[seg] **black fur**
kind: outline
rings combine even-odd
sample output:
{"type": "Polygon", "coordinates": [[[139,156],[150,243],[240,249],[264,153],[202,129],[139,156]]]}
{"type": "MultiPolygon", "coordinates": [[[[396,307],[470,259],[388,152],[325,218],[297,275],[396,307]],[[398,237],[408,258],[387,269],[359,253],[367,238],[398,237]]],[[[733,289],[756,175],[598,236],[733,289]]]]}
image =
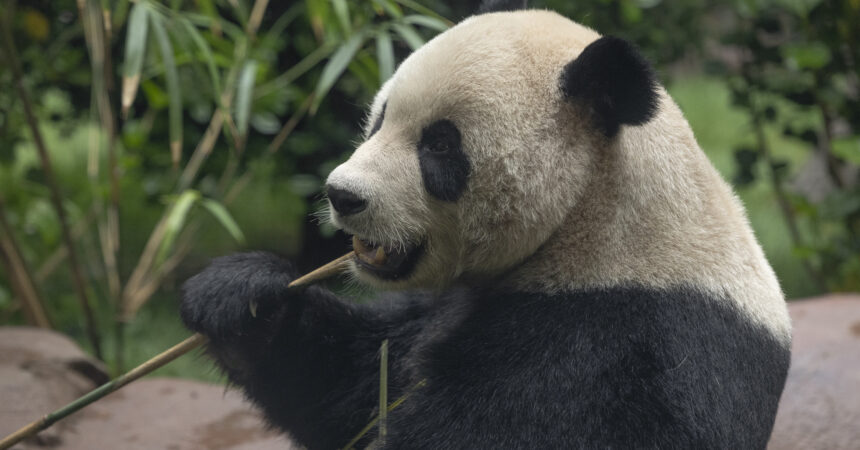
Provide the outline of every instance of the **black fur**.
{"type": "Polygon", "coordinates": [[[619,38],[607,36],[599,39],[587,46],[579,56],[565,67],[561,81],[563,93],[570,99],[587,105],[593,110],[595,123],[609,138],[616,135],[621,125],[640,125],[649,121],[658,110],[658,97],[656,76],[651,66],[631,43],[619,38]]]}
{"type": "Polygon", "coordinates": [[[440,120],[430,125],[423,130],[421,139],[418,145],[419,164],[425,189],[432,195],[442,201],[453,202],[459,199],[466,187],[471,168],[467,155],[463,152],[460,133],[454,123],[448,120],[440,120]]]}
{"type": "Polygon", "coordinates": [[[484,0],[479,7],[477,14],[482,14],[496,12],[513,11],[525,9],[527,8],[528,0],[484,0]]]}
{"type": "Polygon", "coordinates": [[[407,293],[365,304],[353,304],[317,287],[298,292],[285,289],[292,273],[289,265],[271,255],[256,253],[222,258],[185,284],[181,317],[190,328],[212,337],[209,349],[228,374],[264,412],[271,423],[289,432],[296,440],[312,449],[340,448],[374,417],[378,392],[378,349],[382,339],[390,339],[389,399],[393,402],[422,379],[427,382],[389,415],[389,434],[384,448],[722,448],[765,449],[789,364],[789,350],[727,300],[695,289],[656,290],[628,287],[551,295],[460,289],[441,294],[407,293]],[[248,301],[257,303],[256,319],[249,312],[248,301]]]}
{"type": "Polygon", "coordinates": [[[368,139],[381,129],[382,124],[384,120],[387,107],[387,103],[388,102],[384,103],[381,111],[379,115],[373,125],[368,136],[368,139]]]}

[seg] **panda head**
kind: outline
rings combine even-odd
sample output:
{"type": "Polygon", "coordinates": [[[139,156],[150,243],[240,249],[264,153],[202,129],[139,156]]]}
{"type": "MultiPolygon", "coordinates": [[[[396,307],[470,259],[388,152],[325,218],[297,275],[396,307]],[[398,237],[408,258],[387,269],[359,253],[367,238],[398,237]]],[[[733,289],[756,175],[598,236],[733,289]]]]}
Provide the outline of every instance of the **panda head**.
{"type": "Polygon", "coordinates": [[[457,281],[490,279],[514,268],[547,241],[578,201],[593,171],[592,162],[597,152],[610,151],[625,126],[643,125],[656,113],[658,98],[656,83],[650,67],[627,41],[604,36],[548,11],[510,11],[523,2],[486,2],[480,13],[444,32],[409,56],[377,94],[369,115],[364,140],[348,161],[337,167],[328,178],[326,187],[332,223],[352,235],[356,256],[351,270],[362,281],[382,288],[441,287],[457,281]]]}

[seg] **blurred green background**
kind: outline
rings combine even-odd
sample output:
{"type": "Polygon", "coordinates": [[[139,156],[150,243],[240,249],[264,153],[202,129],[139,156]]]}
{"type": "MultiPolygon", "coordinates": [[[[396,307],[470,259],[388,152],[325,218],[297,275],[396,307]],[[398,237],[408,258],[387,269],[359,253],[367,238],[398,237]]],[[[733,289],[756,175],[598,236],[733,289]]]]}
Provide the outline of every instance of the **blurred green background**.
{"type": "MultiPolygon", "coordinates": [[[[346,252],[348,238],[313,219],[323,202],[319,192],[325,176],[353,150],[372,94],[412,50],[477,9],[478,1],[402,0],[308,0],[292,2],[240,0],[118,0],[3,1],[0,90],[0,324],[35,324],[70,334],[117,373],[139,363],[188,335],[177,317],[178,285],[214,256],[241,249],[268,249],[288,255],[304,272],[346,252]]],[[[624,37],[639,45],[685,113],[701,145],[726,179],[732,181],[789,299],[836,291],[860,291],[860,109],[857,105],[860,88],[860,0],[703,1],[619,0],[533,1],[531,6],[552,9],[604,33],[624,37]]],[[[161,374],[217,379],[208,362],[186,357],[160,370],[161,374]]]]}

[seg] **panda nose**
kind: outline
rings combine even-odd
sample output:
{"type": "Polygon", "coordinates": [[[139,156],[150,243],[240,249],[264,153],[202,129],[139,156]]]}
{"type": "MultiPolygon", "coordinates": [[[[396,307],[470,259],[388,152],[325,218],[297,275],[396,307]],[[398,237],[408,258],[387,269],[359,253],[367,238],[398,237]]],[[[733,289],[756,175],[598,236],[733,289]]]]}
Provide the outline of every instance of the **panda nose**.
{"type": "Polygon", "coordinates": [[[355,214],[364,210],[367,206],[367,202],[356,194],[347,190],[338,188],[328,185],[326,188],[326,193],[333,208],[340,214],[346,216],[355,214]]]}

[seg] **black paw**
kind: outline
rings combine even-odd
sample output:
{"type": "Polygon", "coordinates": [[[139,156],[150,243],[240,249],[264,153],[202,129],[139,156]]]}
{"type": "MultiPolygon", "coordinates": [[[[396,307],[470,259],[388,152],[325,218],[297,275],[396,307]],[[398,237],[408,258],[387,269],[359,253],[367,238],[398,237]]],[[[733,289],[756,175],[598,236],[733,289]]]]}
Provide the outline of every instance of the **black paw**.
{"type": "Polygon", "coordinates": [[[205,270],[186,281],[182,287],[183,297],[180,308],[181,318],[187,327],[215,339],[228,340],[239,338],[255,331],[262,332],[270,326],[277,315],[287,307],[288,285],[294,277],[293,268],[287,261],[270,253],[254,252],[235,254],[215,259],[205,270]]]}

